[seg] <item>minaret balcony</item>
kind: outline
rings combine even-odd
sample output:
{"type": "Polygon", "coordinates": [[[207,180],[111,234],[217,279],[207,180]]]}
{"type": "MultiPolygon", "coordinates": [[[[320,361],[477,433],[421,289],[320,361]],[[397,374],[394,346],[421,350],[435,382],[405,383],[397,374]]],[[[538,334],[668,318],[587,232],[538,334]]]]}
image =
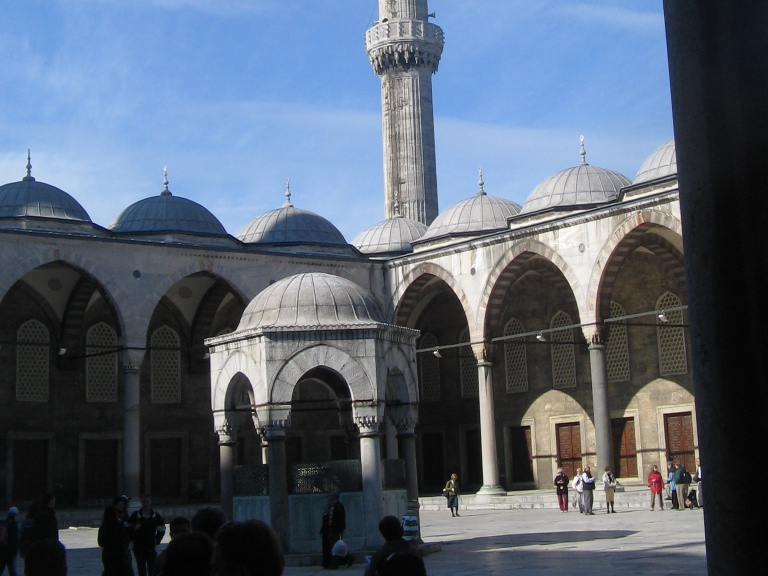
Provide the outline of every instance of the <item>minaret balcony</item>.
{"type": "Polygon", "coordinates": [[[401,67],[423,66],[429,68],[434,73],[437,68],[444,44],[444,37],[442,29],[437,25],[419,20],[394,20],[376,24],[366,32],[366,50],[376,73],[380,74],[392,68],[401,67]]]}

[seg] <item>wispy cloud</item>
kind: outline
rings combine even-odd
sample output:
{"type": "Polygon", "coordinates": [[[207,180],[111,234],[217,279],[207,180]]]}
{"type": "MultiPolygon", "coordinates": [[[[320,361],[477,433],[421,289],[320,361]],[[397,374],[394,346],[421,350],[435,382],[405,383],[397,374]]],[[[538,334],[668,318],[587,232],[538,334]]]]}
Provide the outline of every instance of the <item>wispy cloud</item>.
{"type": "Polygon", "coordinates": [[[183,10],[192,10],[212,16],[229,17],[245,14],[265,14],[275,12],[282,4],[277,0],[73,0],[82,3],[92,3],[107,4],[118,7],[129,8],[136,8],[147,6],[176,11],[183,10]]]}
{"type": "Polygon", "coordinates": [[[664,30],[663,12],[659,11],[655,12],[634,10],[612,6],[582,3],[570,5],[561,5],[555,10],[560,16],[568,18],[576,18],[585,22],[594,23],[599,23],[613,27],[639,33],[655,33],[664,30]]]}

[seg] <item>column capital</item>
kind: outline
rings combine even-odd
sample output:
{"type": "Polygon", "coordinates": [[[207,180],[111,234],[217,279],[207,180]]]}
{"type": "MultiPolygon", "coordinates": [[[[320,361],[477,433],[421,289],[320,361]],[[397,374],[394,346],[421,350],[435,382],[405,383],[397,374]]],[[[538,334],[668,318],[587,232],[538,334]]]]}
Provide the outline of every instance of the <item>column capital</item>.
{"type": "Polygon", "coordinates": [[[604,326],[600,325],[592,325],[588,326],[584,326],[583,331],[584,336],[588,343],[590,348],[600,346],[605,346],[606,342],[606,330],[604,326]]]}
{"type": "Polygon", "coordinates": [[[143,361],[145,353],[145,349],[124,349],[120,351],[120,354],[124,372],[130,374],[134,374],[140,371],[143,361]]]}

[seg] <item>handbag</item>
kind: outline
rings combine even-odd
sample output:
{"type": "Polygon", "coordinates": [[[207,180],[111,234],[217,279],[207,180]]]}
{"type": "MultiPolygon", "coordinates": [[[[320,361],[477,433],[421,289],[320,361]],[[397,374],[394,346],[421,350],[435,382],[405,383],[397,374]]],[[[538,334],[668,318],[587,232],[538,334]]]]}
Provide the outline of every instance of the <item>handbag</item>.
{"type": "Polygon", "coordinates": [[[446,489],[445,488],[442,492],[443,497],[444,497],[448,498],[450,495],[448,490],[446,489]]]}

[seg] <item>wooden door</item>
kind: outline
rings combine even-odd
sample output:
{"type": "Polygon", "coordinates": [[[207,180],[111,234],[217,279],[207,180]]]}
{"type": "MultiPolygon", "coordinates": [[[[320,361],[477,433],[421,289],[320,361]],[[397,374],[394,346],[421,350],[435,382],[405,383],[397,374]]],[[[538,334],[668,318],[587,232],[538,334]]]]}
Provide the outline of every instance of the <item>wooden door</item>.
{"type": "Polygon", "coordinates": [[[48,489],[48,455],[49,441],[45,439],[14,439],[13,444],[13,471],[12,500],[14,504],[21,502],[29,502],[40,498],[48,489]]]}
{"type": "Polygon", "coordinates": [[[615,474],[619,477],[624,478],[637,477],[638,473],[637,466],[637,454],[634,418],[619,418],[611,420],[613,447],[613,458],[615,469],[615,474]]]}
{"type": "Polygon", "coordinates": [[[685,412],[683,413],[671,414],[665,415],[665,428],[668,459],[675,462],[680,461],[690,473],[695,470],[695,449],[691,412],[685,412]]]}
{"type": "Polygon", "coordinates": [[[119,443],[118,439],[88,439],[83,442],[84,455],[83,478],[84,489],[83,500],[110,500],[118,493],[119,443]]]}
{"type": "Polygon", "coordinates": [[[180,498],[182,494],[182,456],[183,443],[180,438],[170,438],[166,439],[151,439],[151,488],[152,496],[158,498],[180,498]]]}
{"type": "Polygon", "coordinates": [[[532,455],[531,431],[530,426],[509,427],[509,435],[512,463],[512,483],[528,483],[534,481],[532,455]]]}
{"type": "Polygon", "coordinates": [[[576,469],[581,467],[582,463],[582,457],[580,431],[580,424],[576,422],[572,423],[558,424],[556,428],[558,456],[558,464],[569,478],[573,478],[576,472],[576,469]]]}

